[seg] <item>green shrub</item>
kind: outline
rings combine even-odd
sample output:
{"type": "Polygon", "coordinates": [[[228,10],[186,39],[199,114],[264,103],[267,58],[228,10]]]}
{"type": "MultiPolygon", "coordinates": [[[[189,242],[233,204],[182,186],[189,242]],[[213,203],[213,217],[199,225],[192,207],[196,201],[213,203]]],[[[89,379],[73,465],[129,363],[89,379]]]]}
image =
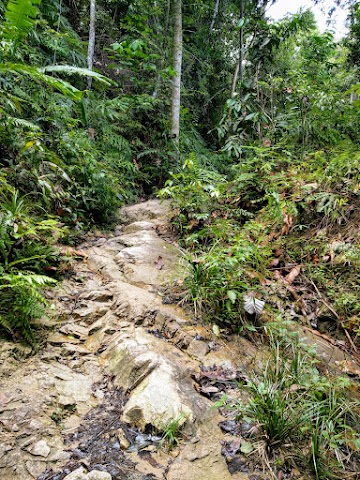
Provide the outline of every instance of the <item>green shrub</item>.
{"type": "Polygon", "coordinates": [[[29,208],[26,202],[26,198],[20,196],[18,191],[9,185],[3,178],[0,184],[0,196],[1,200],[0,215],[0,329],[11,335],[13,339],[20,338],[31,344],[35,343],[31,325],[32,321],[41,317],[45,314],[46,301],[41,292],[44,286],[53,284],[57,281],[41,273],[55,262],[57,254],[51,243],[52,235],[57,233],[58,237],[63,232],[56,226],[57,222],[51,219],[39,221],[35,220],[34,216],[30,216],[29,208]]]}
{"type": "Polygon", "coordinates": [[[339,473],[346,462],[345,458],[359,451],[360,446],[357,429],[359,418],[359,401],[355,399],[350,400],[350,384],[348,380],[340,377],[329,380],[319,374],[315,358],[307,346],[299,343],[295,334],[289,334],[287,327],[281,330],[277,324],[274,329],[269,325],[270,332],[272,331],[271,355],[263,372],[255,375],[244,387],[250,396],[248,403],[236,405],[240,417],[245,416],[258,426],[259,437],[265,440],[269,455],[273,455],[276,450],[286,445],[288,457],[295,454],[299,462],[303,462],[307,468],[311,469],[317,480],[329,478],[339,478],[339,473]],[[310,443],[311,453],[310,459],[302,454],[310,443]]]}

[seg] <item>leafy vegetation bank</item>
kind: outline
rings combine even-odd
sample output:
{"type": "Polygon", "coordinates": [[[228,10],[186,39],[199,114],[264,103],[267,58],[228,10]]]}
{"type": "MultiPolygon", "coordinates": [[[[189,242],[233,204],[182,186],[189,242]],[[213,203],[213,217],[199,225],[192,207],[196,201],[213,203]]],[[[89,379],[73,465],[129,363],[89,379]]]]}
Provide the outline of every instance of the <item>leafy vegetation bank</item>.
{"type": "MultiPolygon", "coordinates": [[[[41,290],[66,274],[67,262],[55,247],[61,241],[74,246],[94,226],[111,227],[120,205],[155,193],[172,199],[176,212],[173,221],[188,255],[191,271],[185,285],[186,300],[193,304],[197,315],[210,320],[217,332],[222,329],[253,336],[262,334],[275,318],[294,322],[341,346],[357,358],[360,345],[360,304],[359,283],[360,251],[359,42],[360,8],[358,2],[349,2],[349,36],[337,43],[330,32],[320,33],[309,10],[274,23],[265,16],[270,0],[161,1],[92,0],[91,11],[88,2],[68,0],[11,0],[0,3],[0,261],[0,323],[2,335],[34,343],[33,320],[43,315],[46,304],[41,290]]],[[[263,390],[254,382],[252,414],[259,418],[269,409],[267,391],[280,393],[278,406],[288,420],[304,403],[290,403],[291,386],[298,381],[284,362],[281,382],[266,370],[263,390]]],[[[322,437],[329,452],[329,422],[319,437],[311,430],[314,478],[329,478],[329,470],[316,461],[325,456],[317,452],[316,440],[322,437]]],[[[309,423],[317,428],[324,424],[320,406],[310,412],[309,423]]],[[[261,419],[269,445],[273,449],[280,438],[261,419]]],[[[349,441],[336,458],[338,462],[346,452],[352,459],[358,445],[349,441]]],[[[292,436],[296,426],[287,422],[283,442],[292,436]]],[[[331,398],[325,390],[315,394],[323,404],[331,398]]],[[[307,377],[306,392],[318,380],[307,377]]],[[[337,415],[337,426],[349,420],[337,415]]]]}

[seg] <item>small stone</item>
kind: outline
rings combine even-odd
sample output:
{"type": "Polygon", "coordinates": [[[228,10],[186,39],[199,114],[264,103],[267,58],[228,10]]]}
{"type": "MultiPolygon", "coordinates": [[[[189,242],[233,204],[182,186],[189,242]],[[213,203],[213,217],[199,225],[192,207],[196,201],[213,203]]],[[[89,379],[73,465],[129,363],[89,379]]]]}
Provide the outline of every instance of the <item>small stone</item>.
{"type": "Polygon", "coordinates": [[[196,359],[201,360],[209,353],[210,349],[208,343],[200,340],[193,339],[190,343],[186,351],[187,354],[196,359]]]}
{"type": "Polygon", "coordinates": [[[33,477],[38,478],[46,469],[46,463],[39,461],[35,461],[31,459],[32,460],[28,460],[25,464],[27,470],[33,477]]]}
{"type": "Polygon", "coordinates": [[[65,343],[65,344],[70,342],[76,344],[80,342],[81,341],[77,338],[68,336],[64,334],[55,332],[55,333],[50,334],[47,339],[48,343],[55,345],[60,345],[65,343]]]}
{"type": "Polygon", "coordinates": [[[180,453],[180,449],[178,448],[174,448],[172,449],[171,449],[169,453],[172,458],[176,458],[178,457],[180,453]]]}
{"type": "Polygon", "coordinates": [[[117,436],[120,446],[121,450],[126,450],[130,447],[130,443],[125,436],[123,430],[119,429],[117,432],[117,436]]]}
{"type": "Polygon", "coordinates": [[[88,328],[82,326],[77,324],[67,324],[60,328],[60,332],[66,335],[70,335],[73,337],[80,339],[85,339],[88,335],[88,328]]]}
{"type": "Polygon", "coordinates": [[[94,470],[90,472],[87,477],[87,480],[112,480],[112,477],[109,473],[96,470],[94,470]]]}
{"type": "Polygon", "coordinates": [[[30,451],[31,454],[35,456],[40,456],[46,458],[49,454],[51,450],[46,441],[44,440],[40,440],[34,445],[30,451]]]}
{"type": "Polygon", "coordinates": [[[29,428],[32,430],[38,430],[42,428],[43,424],[39,420],[33,419],[32,419],[29,425],[29,428]]]}
{"type": "Polygon", "coordinates": [[[105,395],[104,396],[104,392],[101,390],[99,389],[94,392],[94,396],[99,400],[103,400],[105,395]]]}
{"type": "Polygon", "coordinates": [[[82,467],[79,468],[68,475],[62,480],[88,480],[88,478],[87,471],[82,467]]]}
{"type": "Polygon", "coordinates": [[[66,406],[70,406],[75,404],[74,400],[72,397],[68,397],[63,395],[60,395],[58,401],[59,405],[66,407],[66,406]]]}
{"type": "Polygon", "coordinates": [[[59,461],[64,462],[69,460],[71,456],[70,453],[62,450],[57,450],[50,454],[48,458],[47,459],[48,462],[55,462],[59,461]]]}
{"type": "Polygon", "coordinates": [[[63,420],[62,425],[63,423],[64,431],[67,433],[69,433],[78,429],[81,423],[81,418],[77,415],[74,414],[63,420]]]}
{"type": "Polygon", "coordinates": [[[35,436],[28,436],[31,435],[27,432],[24,432],[17,436],[17,442],[18,446],[22,449],[27,449],[29,452],[32,447],[29,447],[29,445],[33,445],[36,443],[37,439],[37,437],[35,436]]]}
{"type": "Polygon", "coordinates": [[[145,451],[152,453],[157,451],[158,450],[158,446],[156,445],[151,445],[147,446],[145,451]]]}

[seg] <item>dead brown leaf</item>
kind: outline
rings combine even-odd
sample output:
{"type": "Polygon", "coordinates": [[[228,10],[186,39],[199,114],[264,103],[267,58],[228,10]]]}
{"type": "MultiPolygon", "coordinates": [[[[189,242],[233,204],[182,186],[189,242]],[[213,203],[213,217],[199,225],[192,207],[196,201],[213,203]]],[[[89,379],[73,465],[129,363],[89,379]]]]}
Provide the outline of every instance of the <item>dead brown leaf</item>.
{"type": "Polygon", "coordinates": [[[280,259],[278,258],[276,258],[272,260],[269,266],[270,268],[277,267],[279,265],[280,261],[280,259]]]}
{"type": "Polygon", "coordinates": [[[154,263],[156,267],[158,270],[162,270],[162,268],[163,268],[165,264],[162,256],[159,256],[157,260],[154,263]]]}
{"type": "Polygon", "coordinates": [[[77,250],[71,247],[67,246],[64,246],[60,248],[60,253],[63,255],[67,255],[75,257],[78,257],[87,258],[88,254],[80,250],[77,250]]]}
{"type": "Polygon", "coordinates": [[[312,263],[315,265],[319,264],[319,258],[318,254],[314,254],[312,257],[312,263]]]}
{"type": "Polygon", "coordinates": [[[195,219],[192,219],[189,223],[188,225],[189,231],[192,231],[195,227],[199,225],[199,220],[195,219]]]}
{"type": "Polygon", "coordinates": [[[296,265],[289,273],[289,274],[285,276],[285,280],[288,284],[292,284],[293,282],[300,273],[302,265],[296,265]]]}
{"type": "Polygon", "coordinates": [[[284,214],[283,219],[283,225],[284,223],[281,233],[281,235],[286,235],[289,233],[290,229],[293,224],[293,220],[291,216],[287,214],[284,214]]]}
{"type": "Polygon", "coordinates": [[[217,387],[213,386],[208,386],[206,387],[201,387],[201,392],[206,394],[217,393],[219,392],[219,389],[217,387]]]}

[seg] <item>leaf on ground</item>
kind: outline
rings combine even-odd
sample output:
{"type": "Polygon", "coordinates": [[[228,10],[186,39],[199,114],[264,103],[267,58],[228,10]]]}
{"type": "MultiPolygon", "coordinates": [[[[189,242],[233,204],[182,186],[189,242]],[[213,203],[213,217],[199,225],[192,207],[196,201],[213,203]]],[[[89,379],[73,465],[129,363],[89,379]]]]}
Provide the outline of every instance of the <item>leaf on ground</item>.
{"type": "Polygon", "coordinates": [[[291,216],[287,214],[284,214],[283,219],[283,227],[281,233],[281,235],[287,235],[289,232],[293,224],[293,220],[291,216]]]}
{"type": "Polygon", "coordinates": [[[269,266],[270,268],[277,267],[279,265],[280,261],[280,259],[278,258],[276,258],[272,260],[269,266]]]}
{"type": "Polygon", "coordinates": [[[254,448],[252,443],[248,442],[242,442],[241,445],[240,450],[243,454],[247,455],[251,453],[252,452],[254,448]]]}
{"type": "Polygon", "coordinates": [[[219,336],[220,336],[220,329],[218,325],[217,324],[213,324],[212,329],[212,330],[214,334],[214,335],[219,336]]]}
{"type": "Polygon", "coordinates": [[[289,273],[289,274],[285,276],[285,280],[288,284],[292,284],[293,282],[300,273],[302,265],[296,265],[289,273]]]}
{"type": "Polygon", "coordinates": [[[80,251],[68,246],[64,246],[60,248],[60,253],[63,255],[67,255],[76,257],[80,257],[87,258],[87,253],[80,251]]]}
{"type": "Polygon", "coordinates": [[[340,366],[343,372],[344,373],[345,373],[352,376],[360,376],[360,370],[354,362],[350,360],[345,360],[341,361],[335,362],[336,363],[340,366]]]}
{"type": "Polygon", "coordinates": [[[255,314],[259,315],[262,311],[266,303],[262,301],[257,299],[249,294],[245,294],[243,297],[244,303],[244,308],[247,313],[251,314],[255,314]]]}
{"type": "Polygon", "coordinates": [[[213,386],[208,386],[204,387],[201,387],[200,390],[201,392],[206,394],[217,393],[219,392],[219,389],[217,387],[213,386]]]}
{"type": "Polygon", "coordinates": [[[162,256],[159,256],[157,260],[154,263],[156,267],[158,270],[162,270],[162,268],[163,268],[165,264],[162,256]]]}
{"type": "Polygon", "coordinates": [[[231,302],[234,304],[237,298],[237,293],[233,290],[228,290],[227,293],[227,295],[231,302]]]}

